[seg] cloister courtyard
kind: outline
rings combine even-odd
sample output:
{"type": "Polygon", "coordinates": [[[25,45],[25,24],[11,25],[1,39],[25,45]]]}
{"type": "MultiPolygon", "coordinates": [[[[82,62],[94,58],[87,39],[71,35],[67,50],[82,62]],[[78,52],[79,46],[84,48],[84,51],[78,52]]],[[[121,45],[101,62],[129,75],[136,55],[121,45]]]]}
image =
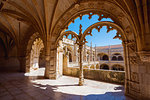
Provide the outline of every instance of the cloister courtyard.
{"type": "Polygon", "coordinates": [[[150,100],[150,24],[150,0],[0,0],[0,100],[150,100]]]}

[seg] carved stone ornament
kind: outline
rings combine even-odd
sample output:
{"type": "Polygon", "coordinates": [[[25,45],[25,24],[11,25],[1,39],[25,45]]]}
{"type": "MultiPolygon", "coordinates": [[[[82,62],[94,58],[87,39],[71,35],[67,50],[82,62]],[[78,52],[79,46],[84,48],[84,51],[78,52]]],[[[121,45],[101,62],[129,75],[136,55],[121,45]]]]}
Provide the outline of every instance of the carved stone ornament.
{"type": "Polygon", "coordinates": [[[132,81],[137,82],[139,82],[139,78],[138,73],[134,72],[132,72],[131,77],[132,81]]]}
{"type": "Polygon", "coordinates": [[[146,62],[150,62],[150,51],[142,51],[138,52],[138,53],[140,57],[141,61],[146,62]]]}
{"type": "Polygon", "coordinates": [[[139,84],[134,82],[130,82],[131,89],[137,92],[140,92],[139,84]]]}

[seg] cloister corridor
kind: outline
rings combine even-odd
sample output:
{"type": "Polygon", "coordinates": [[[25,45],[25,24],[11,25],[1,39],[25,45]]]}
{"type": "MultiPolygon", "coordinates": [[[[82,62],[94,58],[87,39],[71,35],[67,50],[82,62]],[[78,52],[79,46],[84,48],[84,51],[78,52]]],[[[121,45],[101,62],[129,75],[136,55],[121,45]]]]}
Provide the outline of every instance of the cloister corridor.
{"type": "Polygon", "coordinates": [[[108,83],[96,81],[85,79],[85,85],[83,86],[78,86],[78,78],[67,76],[63,76],[57,80],[55,80],[43,79],[44,72],[44,68],[40,68],[40,69],[29,74],[19,73],[4,73],[6,72],[0,73],[0,100],[132,100],[132,99],[125,96],[124,93],[124,87],[121,85],[119,85],[108,83]]]}

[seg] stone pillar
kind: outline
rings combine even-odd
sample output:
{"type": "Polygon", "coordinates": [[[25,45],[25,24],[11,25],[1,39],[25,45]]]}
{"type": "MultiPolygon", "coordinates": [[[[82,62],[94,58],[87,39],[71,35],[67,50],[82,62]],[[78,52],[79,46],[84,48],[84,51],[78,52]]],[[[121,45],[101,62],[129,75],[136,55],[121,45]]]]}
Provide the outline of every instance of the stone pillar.
{"type": "Polygon", "coordinates": [[[50,66],[50,53],[49,55],[47,50],[45,56],[45,75],[43,75],[47,78],[49,78],[49,74],[50,66]]]}
{"type": "Polygon", "coordinates": [[[74,53],[73,58],[73,62],[77,62],[77,46],[74,42],[74,53]]]}
{"type": "Polygon", "coordinates": [[[125,94],[127,95],[129,92],[129,85],[130,75],[130,71],[129,60],[128,51],[127,42],[122,42],[122,44],[124,48],[124,56],[125,60],[124,58],[125,66],[125,74],[126,72],[125,77],[125,94]]]}
{"type": "Polygon", "coordinates": [[[86,62],[86,57],[87,59],[86,54],[86,45],[85,43],[84,48],[83,59],[84,62],[86,62]]]}
{"type": "Polygon", "coordinates": [[[64,54],[63,57],[63,74],[66,74],[67,72],[68,63],[68,59],[67,55],[64,54]]]}
{"type": "Polygon", "coordinates": [[[142,51],[138,52],[138,53],[140,57],[140,61],[141,59],[142,63],[140,63],[139,68],[139,76],[140,88],[141,92],[140,90],[141,95],[141,99],[146,100],[150,100],[150,51],[142,51]]]}
{"type": "Polygon", "coordinates": [[[109,49],[108,56],[110,62],[111,60],[111,46],[109,44],[109,49]]]}
{"type": "Polygon", "coordinates": [[[141,92],[140,85],[139,76],[140,78],[139,73],[139,68],[141,63],[141,59],[140,61],[138,54],[137,56],[136,47],[136,45],[134,41],[127,41],[129,42],[124,42],[123,44],[124,48],[125,64],[126,64],[125,67],[125,73],[126,71],[125,78],[125,94],[132,97],[138,99],[136,98],[140,99],[141,97],[141,92]]]}
{"type": "Polygon", "coordinates": [[[57,49],[57,60],[56,73],[58,76],[58,77],[63,75],[63,54],[62,41],[60,39],[59,43],[59,47],[57,49]]]}
{"type": "Polygon", "coordinates": [[[97,61],[97,49],[95,44],[95,59],[93,60],[97,61]]]}
{"type": "Polygon", "coordinates": [[[51,46],[50,41],[47,41],[46,48],[45,47],[46,51],[46,55],[45,56],[46,62],[45,77],[51,79],[56,79],[57,78],[56,71],[56,66],[57,52],[57,48],[54,48],[54,45],[52,45],[51,46]]]}
{"type": "Polygon", "coordinates": [[[80,56],[80,60],[79,64],[80,62],[80,66],[79,79],[79,86],[82,86],[84,83],[83,68],[82,63],[82,51],[83,45],[79,45],[79,52],[80,56]]]}
{"type": "Polygon", "coordinates": [[[91,41],[90,53],[90,61],[93,61],[93,52],[92,47],[92,43],[91,41]]]}

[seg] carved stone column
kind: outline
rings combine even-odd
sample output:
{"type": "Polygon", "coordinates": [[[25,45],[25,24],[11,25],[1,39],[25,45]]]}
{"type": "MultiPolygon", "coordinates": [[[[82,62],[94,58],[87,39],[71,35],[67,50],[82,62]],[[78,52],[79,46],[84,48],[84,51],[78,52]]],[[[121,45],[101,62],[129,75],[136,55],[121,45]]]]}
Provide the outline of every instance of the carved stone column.
{"type": "Polygon", "coordinates": [[[79,86],[82,86],[84,83],[83,68],[82,63],[82,51],[83,45],[79,45],[79,48],[80,60],[79,64],[80,66],[79,79],[79,86]]]}
{"type": "Polygon", "coordinates": [[[125,62],[124,60],[125,64],[125,73],[126,71],[125,78],[125,94],[128,94],[129,92],[129,86],[130,74],[129,61],[128,51],[127,42],[122,42],[122,44],[124,48],[123,51],[124,49],[124,58],[125,62]]]}
{"type": "Polygon", "coordinates": [[[45,77],[51,79],[56,79],[57,78],[56,73],[56,64],[57,52],[57,48],[53,48],[53,49],[49,47],[51,46],[52,47],[50,44],[50,42],[47,42],[46,53],[45,57],[46,61],[45,77]]]}
{"type": "Polygon", "coordinates": [[[68,62],[68,58],[66,54],[64,54],[63,57],[63,74],[66,74],[67,72],[68,62]]]}
{"type": "Polygon", "coordinates": [[[57,62],[56,71],[56,75],[58,75],[58,77],[62,76],[63,74],[63,54],[62,41],[60,39],[59,43],[59,47],[57,49],[57,62]]]}
{"type": "Polygon", "coordinates": [[[49,78],[49,74],[50,64],[50,54],[46,54],[45,57],[45,75],[43,75],[47,78],[49,78]]]}
{"type": "Polygon", "coordinates": [[[125,94],[130,96],[133,97],[140,98],[141,96],[140,81],[140,72],[139,68],[141,67],[141,63],[142,63],[140,59],[138,54],[137,53],[136,43],[134,40],[131,40],[124,42],[123,46],[124,44],[125,55],[124,53],[126,68],[125,66],[126,74],[125,79],[126,77],[125,84],[125,94]]]}

